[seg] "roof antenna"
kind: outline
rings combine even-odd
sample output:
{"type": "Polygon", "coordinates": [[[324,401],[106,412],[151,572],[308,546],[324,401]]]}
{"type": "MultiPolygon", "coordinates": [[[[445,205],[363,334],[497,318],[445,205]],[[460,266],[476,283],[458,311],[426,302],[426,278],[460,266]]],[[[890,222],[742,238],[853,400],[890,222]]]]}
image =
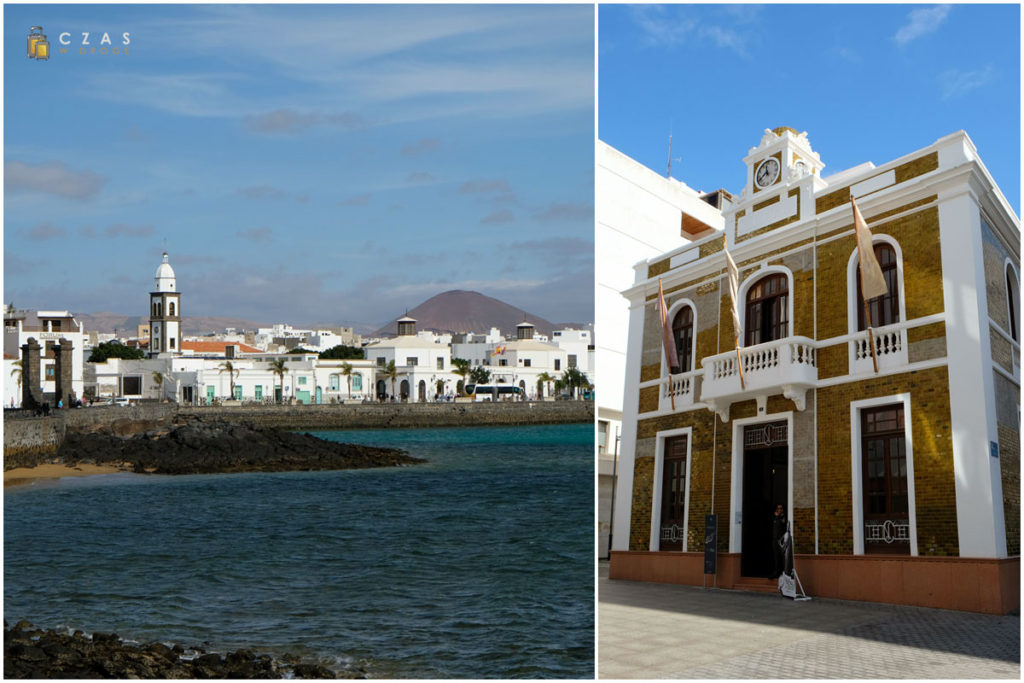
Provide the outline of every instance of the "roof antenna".
{"type": "Polygon", "coordinates": [[[681,157],[675,158],[672,157],[672,123],[670,120],[670,130],[668,150],[668,159],[667,172],[666,177],[671,179],[671,169],[673,161],[682,161],[681,157]]]}

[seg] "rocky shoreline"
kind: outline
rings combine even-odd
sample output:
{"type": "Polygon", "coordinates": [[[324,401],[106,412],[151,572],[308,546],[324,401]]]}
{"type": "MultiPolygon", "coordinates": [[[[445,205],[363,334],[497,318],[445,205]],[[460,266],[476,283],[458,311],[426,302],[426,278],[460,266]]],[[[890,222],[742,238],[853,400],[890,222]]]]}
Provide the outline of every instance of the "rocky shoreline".
{"type": "Polygon", "coordinates": [[[120,428],[87,432],[68,432],[56,453],[23,453],[5,456],[5,470],[17,467],[31,467],[45,463],[113,465],[128,471],[152,474],[194,474],[328,470],[402,466],[421,464],[426,460],[413,457],[402,450],[331,442],[307,434],[257,426],[247,423],[211,422],[193,419],[187,423],[164,427],[142,421],[132,429],[122,424],[120,428]]]}
{"type": "Polygon", "coordinates": [[[78,630],[71,634],[39,629],[26,621],[20,621],[13,628],[4,620],[4,678],[27,679],[110,678],[206,679],[215,678],[247,679],[258,678],[292,678],[311,679],[366,678],[365,669],[337,672],[316,663],[303,662],[291,655],[275,658],[266,654],[256,655],[252,650],[240,650],[222,655],[198,646],[185,648],[180,645],[168,646],[162,643],[133,644],[124,641],[116,634],[95,633],[89,636],[78,630]]]}

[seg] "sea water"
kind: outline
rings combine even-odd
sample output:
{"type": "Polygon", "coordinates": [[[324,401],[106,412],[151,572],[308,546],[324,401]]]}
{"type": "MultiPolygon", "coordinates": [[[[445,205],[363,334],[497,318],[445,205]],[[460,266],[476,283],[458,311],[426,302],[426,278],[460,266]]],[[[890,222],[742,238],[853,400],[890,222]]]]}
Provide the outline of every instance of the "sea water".
{"type": "Polygon", "coordinates": [[[363,666],[371,677],[461,678],[518,677],[592,678],[594,657],[593,466],[591,425],[578,425],[315,432],[324,439],[401,448],[430,462],[417,466],[346,471],[165,476],[122,474],[60,480],[56,485],[13,488],[4,495],[4,617],[11,623],[24,618],[41,627],[116,632],[124,639],[205,645],[211,652],[247,648],[271,654],[293,653],[337,668],[363,666]]]}

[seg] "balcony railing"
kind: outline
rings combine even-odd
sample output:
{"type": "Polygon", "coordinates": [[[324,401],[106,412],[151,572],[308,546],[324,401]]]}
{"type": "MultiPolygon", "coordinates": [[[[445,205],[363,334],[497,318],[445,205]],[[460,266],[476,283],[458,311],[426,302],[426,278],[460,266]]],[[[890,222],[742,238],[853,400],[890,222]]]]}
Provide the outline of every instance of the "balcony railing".
{"type": "Polygon", "coordinates": [[[678,410],[692,405],[695,401],[694,397],[699,386],[698,382],[699,372],[688,372],[669,376],[661,380],[659,396],[659,410],[664,411],[673,409],[678,410]]]}
{"type": "Polygon", "coordinates": [[[817,383],[816,346],[814,340],[804,337],[789,337],[760,344],[724,353],[702,359],[704,378],[700,399],[727,422],[730,405],[735,401],[781,393],[787,398],[793,400],[799,410],[804,410],[806,391],[817,383]],[[742,384],[739,369],[741,363],[743,370],[742,384]]]}
{"type": "MultiPolygon", "coordinates": [[[[848,347],[849,375],[872,374],[873,368],[868,331],[860,331],[818,341],[803,337],[790,337],[740,349],[738,356],[735,349],[702,359],[703,369],[664,377],[641,386],[659,385],[659,412],[687,410],[701,402],[727,422],[731,403],[754,398],[761,402],[769,396],[779,394],[794,401],[798,410],[804,410],[806,391],[819,385],[818,378],[817,355],[819,349],[844,345],[848,347]],[[739,364],[743,367],[743,386],[740,381],[739,364]]],[[[908,330],[944,321],[942,313],[872,329],[879,372],[899,372],[908,365],[908,330]]],[[[1019,377],[1019,347],[1013,346],[1014,375],[1019,377]]],[[[822,380],[831,383],[837,379],[834,374],[822,380]]]]}
{"type": "MultiPolygon", "coordinates": [[[[908,360],[905,325],[899,323],[872,330],[875,346],[876,358],[879,369],[888,368],[906,364],[908,360]]],[[[872,372],[874,367],[871,351],[871,346],[867,331],[857,332],[857,337],[850,342],[852,349],[852,358],[851,373],[856,374],[872,372]]]]}

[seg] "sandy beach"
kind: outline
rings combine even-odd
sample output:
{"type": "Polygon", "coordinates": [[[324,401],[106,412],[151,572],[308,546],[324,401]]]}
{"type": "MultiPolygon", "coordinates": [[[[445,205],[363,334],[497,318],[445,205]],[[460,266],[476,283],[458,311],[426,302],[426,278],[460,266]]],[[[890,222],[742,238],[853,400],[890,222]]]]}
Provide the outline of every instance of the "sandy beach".
{"type": "Polygon", "coordinates": [[[61,464],[43,464],[31,468],[19,467],[4,471],[4,488],[26,485],[41,479],[54,479],[66,477],[88,476],[121,472],[122,468],[111,465],[104,465],[82,464],[72,466],[61,464]]]}

